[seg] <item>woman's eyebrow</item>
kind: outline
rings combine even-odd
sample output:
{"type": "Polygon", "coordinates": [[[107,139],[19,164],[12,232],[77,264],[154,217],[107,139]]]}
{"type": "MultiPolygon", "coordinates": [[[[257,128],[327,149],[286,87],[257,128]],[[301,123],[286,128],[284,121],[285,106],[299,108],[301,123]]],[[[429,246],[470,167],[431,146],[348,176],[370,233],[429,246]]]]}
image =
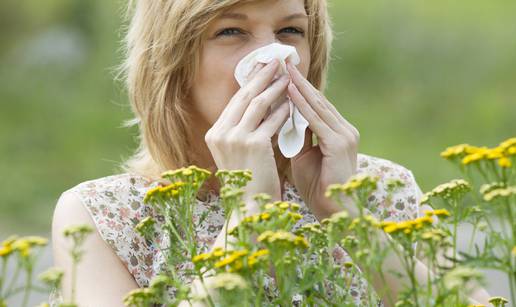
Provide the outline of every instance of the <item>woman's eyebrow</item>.
{"type": "MultiPolygon", "coordinates": [[[[244,20],[248,19],[248,16],[240,13],[227,12],[222,14],[219,18],[222,19],[231,19],[244,20]]],[[[281,20],[286,21],[287,21],[299,18],[308,18],[308,16],[304,13],[295,13],[290,15],[286,16],[281,20]]]]}

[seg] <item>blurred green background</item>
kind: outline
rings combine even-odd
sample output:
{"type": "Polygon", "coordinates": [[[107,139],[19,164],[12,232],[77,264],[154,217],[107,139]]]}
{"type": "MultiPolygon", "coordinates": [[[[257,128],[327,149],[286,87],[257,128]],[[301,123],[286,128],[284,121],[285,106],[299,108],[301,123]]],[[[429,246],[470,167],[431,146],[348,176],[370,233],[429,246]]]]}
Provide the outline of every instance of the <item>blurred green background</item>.
{"type": "MultiPolygon", "coordinates": [[[[333,0],[330,5],[336,33],[327,96],[361,133],[360,152],[392,160],[412,170],[424,191],[459,175],[455,168],[439,157],[439,152],[448,146],[464,142],[476,145],[495,146],[501,141],[516,134],[516,1],[437,1],[395,0],[383,1],[333,0]]],[[[114,81],[113,67],[119,63],[124,1],[73,1],[57,0],[23,1],[5,0],[0,3],[0,149],[0,170],[2,174],[0,212],[0,238],[12,233],[49,234],[53,209],[58,198],[63,191],[83,181],[113,174],[117,163],[135,148],[136,128],[121,128],[122,121],[131,117],[123,87],[114,81]]]]}

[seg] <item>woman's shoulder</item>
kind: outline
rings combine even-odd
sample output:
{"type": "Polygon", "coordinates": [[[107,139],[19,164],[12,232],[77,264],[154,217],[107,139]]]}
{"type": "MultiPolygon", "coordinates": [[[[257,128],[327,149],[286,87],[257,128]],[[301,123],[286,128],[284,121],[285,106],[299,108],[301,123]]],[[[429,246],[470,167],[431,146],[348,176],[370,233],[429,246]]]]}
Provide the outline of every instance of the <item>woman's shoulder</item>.
{"type": "Polygon", "coordinates": [[[70,208],[64,212],[79,211],[76,206],[80,206],[85,209],[84,214],[89,216],[100,236],[112,249],[135,279],[139,285],[145,284],[152,271],[153,247],[133,229],[146,216],[156,216],[151,206],[147,206],[142,202],[147,191],[159,183],[142,176],[128,173],[123,173],[87,180],[79,183],[63,192],[56,208],[57,213],[62,199],[72,202],[76,209],[70,208]]]}
{"type": "Polygon", "coordinates": [[[394,161],[384,158],[363,153],[358,153],[357,158],[357,169],[359,173],[368,173],[372,175],[378,175],[382,178],[391,177],[398,177],[399,179],[406,180],[411,177],[413,179],[414,177],[413,173],[406,167],[394,161]]]}
{"type": "Polygon", "coordinates": [[[100,209],[113,208],[122,206],[134,210],[143,209],[142,202],[146,192],[159,183],[143,176],[129,173],[121,173],[87,180],[79,183],[63,192],[63,193],[74,193],[87,207],[97,207],[96,210],[100,209]]]}
{"type": "Polygon", "coordinates": [[[359,153],[357,161],[357,172],[379,177],[376,190],[369,198],[369,206],[373,213],[383,219],[393,219],[400,220],[413,219],[419,215],[419,201],[423,194],[418,184],[412,171],[403,165],[391,160],[385,158],[359,153]],[[391,193],[389,193],[388,185],[391,180],[400,180],[404,185],[391,193]]]}

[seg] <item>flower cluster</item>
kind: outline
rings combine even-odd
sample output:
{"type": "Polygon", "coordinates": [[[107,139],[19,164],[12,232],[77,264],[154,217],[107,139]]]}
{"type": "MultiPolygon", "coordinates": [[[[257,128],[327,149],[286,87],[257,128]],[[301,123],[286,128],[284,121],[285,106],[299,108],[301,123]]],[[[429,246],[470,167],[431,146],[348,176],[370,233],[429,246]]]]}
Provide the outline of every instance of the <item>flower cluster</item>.
{"type": "Polygon", "coordinates": [[[449,182],[439,185],[431,191],[424,194],[420,201],[421,205],[422,204],[428,203],[431,197],[438,197],[442,198],[446,200],[458,199],[462,198],[465,194],[471,190],[471,186],[468,182],[462,179],[455,179],[449,182]]]}
{"type": "Polygon", "coordinates": [[[48,242],[48,239],[42,237],[36,236],[28,236],[19,238],[16,236],[12,236],[4,240],[0,245],[0,257],[6,257],[15,252],[18,252],[21,256],[25,258],[30,256],[31,252],[34,247],[39,247],[46,246],[48,242]]]}
{"type": "Polygon", "coordinates": [[[491,201],[497,200],[503,198],[508,198],[512,196],[516,196],[516,186],[509,186],[511,187],[501,188],[497,188],[492,190],[488,192],[483,195],[483,199],[488,202],[491,201]]]}
{"type": "Polygon", "coordinates": [[[191,183],[195,188],[199,188],[201,184],[211,176],[211,172],[205,169],[200,168],[194,165],[189,166],[185,168],[185,167],[174,170],[166,171],[161,174],[161,178],[167,179],[173,182],[186,182],[191,183]]]}
{"type": "Polygon", "coordinates": [[[505,168],[509,168],[513,165],[510,156],[516,155],[516,138],[510,138],[498,144],[500,145],[493,148],[489,148],[484,146],[480,147],[474,146],[467,144],[461,144],[447,148],[445,151],[441,152],[441,157],[450,160],[460,159],[461,163],[464,165],[470,164],[484,160],[497,160],[500,167],[505,168]]]}
{"type": "Polygon", "coordinates": [[[178,198],[180,194],[182,189],[185,185],[185,183],[181,181],[177,181],[167,185],[161,186],[161,185],[149,190],[144,198],[144,202],[147,203],[159,200],[178,198]]]}
{"type": "Polygon", "coordinates": [[[296,248],[308,248],[309,244],[305,237],[281,230],[277,231],[271,231],[269,230],[262,233],[257,239],[258,242],[263,242],[267,245],[271,246],[271,248],[278,248],[282,247],[287,249],[296,248]]]}
{"type": "Polygon", "coordinates": [[[373,176],[366,174],[357,174],[350,177],[346,183],[342,184],[333,184],[329,185],[324,195],[329,198],[333,198],[341,193],[348,195],[352,195],[354,193],[358,190],[374,190],[377,188],[378,176],[373,176]]]}

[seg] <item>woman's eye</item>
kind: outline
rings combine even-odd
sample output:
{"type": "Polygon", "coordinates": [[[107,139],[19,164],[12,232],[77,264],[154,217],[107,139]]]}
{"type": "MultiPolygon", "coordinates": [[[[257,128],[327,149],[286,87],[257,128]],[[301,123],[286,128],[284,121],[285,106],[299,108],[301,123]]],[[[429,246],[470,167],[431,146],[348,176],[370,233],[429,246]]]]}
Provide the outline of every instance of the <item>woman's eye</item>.
{"type": "Polygon", "coordinates": [[[286,27],[288,28],[284,28],[279,32],[286,30],[293,30],[293,32],[288,32],[286,33],[299,34],[303,36],[304,35],[304,31],[298,29],[294,27],[286,27]]]}
{"type": "MultiPolygon", "coordinates": [[[[230,36],[237,35],[242,33],[240,29],[236,28],[226,28],[216,34],[216,36],[230,36]]],[[[298,29],[293,27],[288,27],[280,30],[280,32],[282,32],[294,34],[298,34],[304,36],[304,31],[298,29]],[[290,31],[285,31],[288,30],[290,31]]]]}
{"type": "Polygon", "coordinates": [[[226,28],[219,32],[218,32],[216,36],[230,36],[239,33],[235,33],[235,31],[240,31],[239,29],[235,28],[226,28]]]}

